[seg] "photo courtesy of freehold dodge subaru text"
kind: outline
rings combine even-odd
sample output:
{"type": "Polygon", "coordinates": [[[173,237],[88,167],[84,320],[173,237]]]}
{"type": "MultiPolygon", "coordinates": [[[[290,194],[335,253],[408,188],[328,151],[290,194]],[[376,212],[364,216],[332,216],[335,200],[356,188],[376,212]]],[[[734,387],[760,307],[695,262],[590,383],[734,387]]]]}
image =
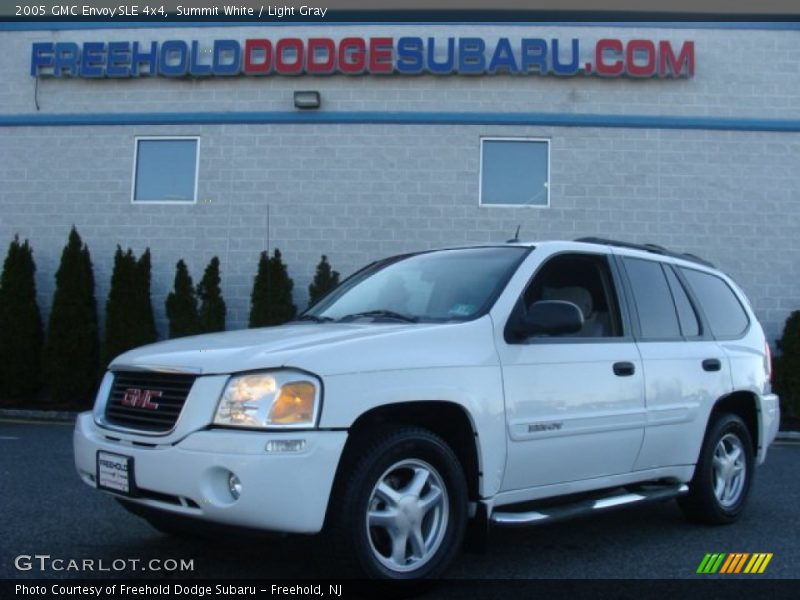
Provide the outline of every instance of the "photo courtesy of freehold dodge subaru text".
{"type": "Polygon", "coordinates": [[[294,321],[282,326],[181,338],[130,350],[112,361],[99,389],[94,410],[79,415],[74,432],[75,465],[84,483],[114,496],[124,507],[168,534],[207,527],[322,535],[342,573],[385,579],[414,579],[442,576],[458,554],[466,537],[478,544],[492,527],[527,527],[622,506],[675,498],[690,521],[721,525],[735,522],[746,508],[757,466],[763,463],[779,424],[778,398],[770,389],[770,353],[761,327],[740,287],[706,260],[659,247],[586,237],[578,241],[490,244],[404,254],[374,262],[355,273],[294,321]]]}

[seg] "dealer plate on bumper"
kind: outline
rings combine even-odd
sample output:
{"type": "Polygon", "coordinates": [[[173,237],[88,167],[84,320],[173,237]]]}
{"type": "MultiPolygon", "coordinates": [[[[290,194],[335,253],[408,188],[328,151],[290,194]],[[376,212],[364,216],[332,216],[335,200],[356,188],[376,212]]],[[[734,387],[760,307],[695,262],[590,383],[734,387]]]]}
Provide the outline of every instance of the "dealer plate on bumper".
{"type": "Polygon", "coordinates": [[[133,457],[126,456],[102,451],[97,451],[97,488],[125,495],[131,495],[134,490],[134,482],[133,457]]]}

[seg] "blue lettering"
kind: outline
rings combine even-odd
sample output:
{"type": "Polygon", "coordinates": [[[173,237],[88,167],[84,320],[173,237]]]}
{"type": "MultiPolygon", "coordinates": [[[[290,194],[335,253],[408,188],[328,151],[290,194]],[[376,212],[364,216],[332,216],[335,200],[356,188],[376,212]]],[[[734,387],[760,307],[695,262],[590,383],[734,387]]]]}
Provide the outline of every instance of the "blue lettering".
{"type": "Polygon", "coordinates": [[[237,75],[240,71],[241,48],[239,42],[235,40],[217,40],[214,42],[213,55],[213,71],[214,75],[237,75]]]}
{"type": "Polygon", "coordinates": [[[579,61],[579,39],[571,39],[571,62],[567,63],[560,63],[559,43],[558,39],[552,39],[552,54],[553,70],[556,75],[575,75],[579,69],[578,65],[579,61]]]}
{"type": "Polygon", "coordinates": [[[67,70],[68,76],[77,77],[79,73],[80,50],[76,43],[68,42],[62,42],[55,45],[53,75],[58,77],[62,76],[63,71],[67,70]]]}
{"type": "Polygon", "coordinates": [[[506,69],[511,73],[517,73],[519,70],[512,51],[510,42],[508,38],[503,37],[499,39],[494,51],[488,70],[489,73],[495,74],[500,69],[506,69]]]}
{"type": "Polygon", "coordinates": [[[445,62],[439,63],[435,61],[436,50],[435,39],[431,37],[428,40],[427,57],[428,71],[434,74],[449,74],[453,72],[455,60],[455,42],[454,38],[448,38],[448,43],[447,58],[445,62]]]}
{"type": "Polygon", "coordinates": [[[532,38],[523,38],[521,41],[521,69],[523,73],[529,73],[532,68],[538,69],[540,73],[544,74],[548,72],[547,59],[547,43],[544,39],[532,38]]]}
{"type": "Polygon", "coordinates": [[[186,76],[188,69],[189,50],[187,45],[184,41],[176,40],[170,40],[164,42],[161,46],[159,64],[159,72],[166,76],[173,77],[186,76]]]}
{"type": "Polygon", "coordinates": [[[140,47],[139,42],[133,42],[132,58],[130,71],[132,76],[136,77],[144,74],[152,76],[158,74],[158,55],[157,42],[151,42],[149,52],[140,52],[140,47]],[[140,65],[147,65],[149,70],[145,73],[140,71],[140,65]]]}
{"type": "Polygon", "coordinates": [[[396,68],[398,72],[409,74],[417,74],[422,72],[424,64],[423,61],[423,40],[419,37],[404,37],[398,39],[397,48],[397,61],[396,68]]]}
{"type": "Polygon", "coordinates": [[[43,43],[34,43],[32,47],[30,75],[35,77],[41,74],[41,69],[49,69],[53,67],[54,63],[54,44],[49,42],[43,43]]]}
{"type": "Polygon", "coordinates": [[[102,77],[103,73],[102,67],[104,63],[104,58],[103,53],[105,49],[105,44],[100,42],[88,42],[83,44],[80,72],[81,77],[89,78],[102,77]]]}
{"type": "Polygon", "coordinates": [[[108,58],[106,70],[107,77],[129,77],[131,74],[131,69],[130,42],[110,42],[108,45],[108,58]]]}
{"type": "Polygon", "coordinates": [[[211,74],[211,64],[201,64],[199,60],[200,56],[199,42],[196,41],[192,41],[191,48],[191,55],[190,74],[193,76],[207,76],[211,74]]]}
{"type": "Polygon", "coordinates": [[[483,39],[479,38],[459,38],[459,73],[464,74],[480,74],[486,72],[485,47],[485,43],[483,39]]]}

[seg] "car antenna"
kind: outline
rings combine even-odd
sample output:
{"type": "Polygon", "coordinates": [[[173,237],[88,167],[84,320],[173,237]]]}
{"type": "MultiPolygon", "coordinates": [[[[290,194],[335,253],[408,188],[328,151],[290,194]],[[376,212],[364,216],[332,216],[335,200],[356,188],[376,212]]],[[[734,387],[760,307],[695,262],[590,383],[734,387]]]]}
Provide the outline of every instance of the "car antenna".
{"type": "Polygon", "coordinates": [[[518,243],[520,242],[519,235],[521,225],[518,225],[518,226],[515,233],[513,238],[506,241],[508,242],[505,243],[518,243]]]}

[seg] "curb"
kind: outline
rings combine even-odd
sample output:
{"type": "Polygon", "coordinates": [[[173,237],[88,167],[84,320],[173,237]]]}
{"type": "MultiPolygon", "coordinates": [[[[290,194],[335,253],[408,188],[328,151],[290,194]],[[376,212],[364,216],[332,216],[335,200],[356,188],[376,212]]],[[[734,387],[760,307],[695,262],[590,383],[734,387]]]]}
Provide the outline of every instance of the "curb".
{"type": "Polygon", "coordinates": [[[5,419],[12,420],[16,419],[23,420],[28,420],[46,422],[74,422],[80,411],[60,411],[38,410],[8,409],[0,409],[0,420],[5,419]]]}
{"type": "Polygon", "coordinates": [[[779,431],[776,437],[776,441],[787,441],[800,442],[800,431],[779,431]]]}

